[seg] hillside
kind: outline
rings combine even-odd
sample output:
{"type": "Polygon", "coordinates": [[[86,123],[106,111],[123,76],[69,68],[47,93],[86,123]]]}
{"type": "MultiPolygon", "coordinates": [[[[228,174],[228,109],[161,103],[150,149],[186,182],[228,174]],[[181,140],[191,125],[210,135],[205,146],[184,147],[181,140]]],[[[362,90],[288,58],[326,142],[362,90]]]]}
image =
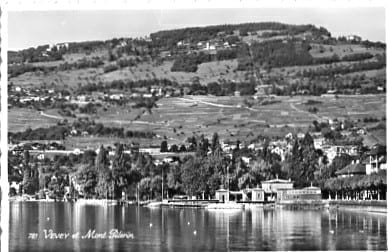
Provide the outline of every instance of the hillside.
{"type": "Polygon", "coordinates": [[[212,26],[181,29],[152,33],[149,38],[139,39],[125,38],[77,43],[63,43],[55,45],[46,45],[15,52],[9,52],[9,71],[10,81],[15,85],[23,85],[40,86],[44,83],[60,87],[79,85],[86,83],[114,80],[167,79],[183,84],[190,84],[196,79],[203,85],[213,82],[253,82],[257,85],[264,84],[276,84],[276,92],[289,87],[291,83],[300,83],[290,92],[300,92],[315,84],[321,89],[318,94],[331,89],[337,89],[341,92],[360,93],[371,92],[369,85],[381,86],[385,87],[384,74],[376,76],[362,76],[372,70],[381,70],[385,72],[385,43],[365,41],[356,36],[333,38],[325,28],[318,28],[312,25],[290,25],[278,23],[248,23],[250,24],[212,26]],[[344,87],[335,82],[349,81],[344,87]],[[77,79],[72,79],[73,72],[77,75],[77,79]],[[279,84],[278,78],[283,80],[279,84]],[[357,78],[363,78],[362,82],[357,78]]]}
{"type": "MultiPolygon", "coordinates": [[[[375,109],[379,111],[376,117],[381,118],[385,115],[386,67],[386,44],[364,40],[356,35],[334,38],[326,28],[309,25],[291,25],[272,22],[187,28],[155,32],[144,38],[121,38],[104,41],[92,41],[46,45],[15,52],[9,52],[9,95],[11,131],[24,130],[25,119],[33,116],[31,128],[54,126],[58,120],[45,116],[41,111],[71,122],[85,116],[102,123],[139,131],[145,129],[156,133],[180,141],[191,132],[211,133],[211,131],[226,130],[222,136],[247,137],[245,130],[251,128],[248,124],[262,129],[261,133],[281,135],[288,131],[299,131],[308,128],[315,119],[341,118],[354,119],[347,111],[334,115],[322,114],[326,107],[300,106],[293,102],[292,96],[297,95],[309,100],[313,96],[328,95],[332,99],[341,95],[353,95],[349,107],[359,120],[365,119],[375,109]],[[210,106],[210,108],[199,106],[198,101],[186,103],[189,94],[194,100],[200,95],[212,101],[227,99],[234,102],[231,110],[210,106]],[[384,97],[376,108],[358,107],[352,102],[362,100],[356,96],[363,94],[380,94],[384,97]],[[202,118],[185,110],[180,115],[178,110],[181,106],[202,113],[214,113],[214,118],[202,118]],[[272,102],[269,95],[284,96],[272,102]],[[199,119],[203,120],[196,127],[192,123],[199,119]],[[186,135],[177,137],[175,132],[182,132],[186,135]],[[265,108],[261,107],[262,103],[272,104],[265,108]],[[289,112],[289,104],[295,104],[289,112]],[[116,110],[122,114],[112,115],[116,110]],[[163,115],[164,120],[155,115],[163,115]],[[171,136],[170,129],[175,129],[171,136]],[[247,118],[253,118],[251,123],[247,118]],[[182,118],[173,118],[178,115],[182,118]]],[[[340,111],[342,104],[335,102],[332,109],[340,111]]]]}

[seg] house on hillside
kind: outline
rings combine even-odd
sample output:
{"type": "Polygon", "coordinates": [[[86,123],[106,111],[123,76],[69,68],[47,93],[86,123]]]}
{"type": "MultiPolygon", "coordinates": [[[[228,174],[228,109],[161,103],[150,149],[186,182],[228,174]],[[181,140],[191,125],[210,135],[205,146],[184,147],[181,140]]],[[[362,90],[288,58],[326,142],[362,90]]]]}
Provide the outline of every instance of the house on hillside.
{"type": "Polygon", "coordinates": [[[361,42],[362,40],[363,39],[359,36],[355,35],[348,35],[347,38],[348,41],[361,42]]]}
{"type": "Polygon", "coordinates": [[[154,146],[156,147],[143,148],[139,148],[139,152],[142,153],[146,153],[150,155],[157,155],[161,153],[160,151],[160,147],[154,146]]]}
{"type": "Polygon", "coordinates": [[[365,175],[366,173],[366,167],[364,164],[360,163],[359,164],[359,160],[355,161],[353,161],[353,162],[342,169],[336,172],[337,177],[343,177],[343,178],[347,177],[351,177],[355,175],[365,175]]]}
{"type": "Polygon", "coordinates": [[[369,174],[376,173],[381,170],[386,170],[387,168],[386,160],[387,154],[386,147],[381,145],[376,145],[368,154],[368,161],[366,165],[366,174],[369,175],[369,174]]]}
{"type": "Polygon", "coordinates": [[[314,148],[317,149],[322,149],[322,145],[323,146],[325,142],[325,138],[323,137],[318,137],[320,138],[315,138],[313,139],[314,143],[314,148]]]}
{"type": "Polygon", "coordinates": [[[335,157],[338,156],[345,154],[352,156],[356,156],[359,155],[359,148],[356,146],[351,145],[345,146],[333,145],[335,146],[328,146],[322,145],[321,148],[327,157],[330,164],[335,157]]]}

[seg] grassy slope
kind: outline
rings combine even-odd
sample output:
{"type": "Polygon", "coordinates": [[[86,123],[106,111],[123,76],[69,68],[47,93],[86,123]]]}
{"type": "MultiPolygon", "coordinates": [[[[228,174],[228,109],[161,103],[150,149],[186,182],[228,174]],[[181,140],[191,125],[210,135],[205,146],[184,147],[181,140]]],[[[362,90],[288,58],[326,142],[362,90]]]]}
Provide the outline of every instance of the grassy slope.
{"type": "MultiPolygon", "coordinates": [[[[128,67],[115,71],[107,73],[103,72],[102,68],[96,69],[87,69],[68,71],[58,71],[45,74],[40,72],[34,73],[26,73],[10,80],[17,86],[39,86],[43,84],[52,85],[70,87],[81,85],[90,82],[108,81],[124,79],[130,79],[134,80],[160,78],[167,78],[182,83],[191,83],[194,77],[198,77],[201,82],[205,84],[222,79],[228,80],[243,81],[248,79],[246,72],[236,71],[237,65],[237,60],[224,60],[226,61],[204,63],[199,65],[196,73],[170,72],[173,61],[167,61],[161,64],[157,64],[154,62],[142,63],[135,67],[128,67]]],[[[325,57],[333,55],[334,53],[341,57],[345,55],[357,53],[368,52],[374,55],[385,53],[380,49],[369,49],[365,48],[360,45],[324,45],[312,44],[312,49],[310,52],[313,57],[325,57]],[[320,46],[324,47],[324,52],[319,51],[320,46]]],[[[291,75],[298,71],[308,69],[325,68],[331,66],[352,64],[355,62],[344,62],[333,64],[276,68],[272,68],[271,75],[287,74],[291,75]]],[[[81,54],[69,54],[64,56],[64,61],[33,63],[36,65],[53,66],[61,64],[64,62],[73,62],[81,59],[85,57],[90,58],[97,56],[107,58],[107,51],[98,51],[89,55],[81,54]]],[[[377,72],[385,75],[385,69],[381,70],[366,71],[367,75],[370,76],[377,72]]],[[[111,63],[105,62],[105,66],[111,63]]],[[[360,72],[361,75],[366,72],[360,72]]],[[[351,73],[353,75],[359,73],[351,73]]]]}
{"type": "MultiPolygon", "coordinates": [[[[242,106],[244,97],[187,96],[183,99],[177,98],[165,98],[158,101],[158,108],[153,109],[152,114],[144,113],[143,109],[132,110],[125,107],[111,108],[105,112],[100,112],[93,118],[97,122],[101,122],[109,126],[122,127],[127,130],[148,130],[153,131],[159,136],[151,142],[158,144],[163,140],[163,136],[167,137],[170,142],[180,143],[193,133],[204,134],[209,137],[216,131],[223,139],[252,139],[259,135],[270,135],[283,136],[289,132],[305,131],[313,120],[338,118],[361,119],[372,116],[379,118],[385,115],[386,96],[382,95],[372,96],[346,96],[336,99],[332,98],[304,96],[298,97],[275,97],[281,102],[263,106],[256,103],[250,110],[242,106]],[[314,105],[320,111],[315,115],[307,112],[308,106],[304,105],[307,100],[317,100],[323,103],[314,105]],[[139,119],[134,120],[138,114],[142,115],[139,119]]],[[[27,126],[20,121],[28,121],[35,120],[33,126],[44,126],[55,124],[57,120],[45,118],[36,113],[18,109],[11,109],[9,119],[10,131],[19,131],[27,126]]],[[[88,146],[88,140],[93,147],[100,139],[103,143],[121,140],[106,138],[77,138],[68,140],[70,146],[76,146],[77,141],[83,146],[88,146]]],[[[141,140],[142,144],[150,140],[141,140]]]]}
{"type": "MultiPolygon", "coordinates": [[[[133,130],[151,130],[157,133],[160,137],[152,141],[157,143],[162,141],[162,136],[168,137],[169,141],[179,143],[195,132],[209,136],[215,132],[219,133],[222,138],[238,139],[251,139],[259,134],[284,136],[288,132],[304,131],[312,121],[318,118],[329,118],[348,117],[355,119],[373,116],[379,118],[385,115],[386,96],[370,96],[342,97],[336,100],[331,98],[317,97],[276,97],[282,102],[265,106],[254,105],[252,111],[238,106],[245,99],[241,97],[212,97],[185,97],[191,99],[199,99],[203,101],[236,106],[232,108],[217,107],[207,104],[186,101],[175,98],[166,98],[159,101],[159,107],[154,109],[152,114],[144,113],[143,109],[131,110],[125,107],[111,108],[105,112],[100,111],[93,119],[110,126],[122,127],[133,130]],[[308,99],[319,100],[324,103],[315,105],[319,110],[316,116],[307,112],[308,107],[302,104],[308,99]],[[133,121],[139,114],[141,119],[133,121]]],[[[197,73],[170,72],[172,62],[165,62],[158,66],[153,62],[141,64],[137,67],[127,68],[104,74],[102,68],[52,72],[47,74],[39,73],[26,73],[10,80],[17,86],[41,86],[44,82],[48,86],[59,86],[71,89],[90,82],[109,81],[123,79],[137,80],[151,78],[166,78],[174,80],[180,83],[190,83],[194,77],[199,77],[201,83],[208,83],[222,79],[240,81],[246,80],[246,73],[235,71],[237,64],[237,60],[225,60],[227,61],[214,62],[199,64],[197,73]]],[[[39,112],[26,109],[16,109],[12,108],[9,112],[9,131],[18,131],[23,130],[30,126],[31,128],[44,127],[55,124],[58,120],[41,116],[39,112]]],[[[310,52],[313,57],[327,57],[335,53],[341,57],[348,54],[366,52],[374,54],[382,54],[383,50],[367,49],[358,45],[323,45],[325,52],[320,52],[319,45],[313,44],[310,52]]],[[[65,55],[64,61],[33,63],[39,65],[53,66],[68,62],[73,62],[85,57],[90,58],[95,56],[106,57],[108,51],[99,51],[89,55],[79,54],[73,54],[65,55]]],[[[94,145],[100,142],[112,142],[118,139],[102,138],[73,138],[68,140],[69,146],[83,146],[94,145]]],[[[274,75],[290,75],[302,69],[310,69],[329,66],[327,65],[275,68],[270,73],[274,75]]],[[[363,74],[370,76],[385,76],[386,69],[352,73],[348,75],[363,74]]],[[[46,113],[57,114],[54,110],[46,113]]],[[[243,38],[249,40],[256,36],[243,38]]],[[[383,133],[377,132],[379,137],[383,133]]],[[[351,64],[346,62],[338,64],[351,64]]],[[[140,140],[146,142],[149,140],[140,140]]]]}

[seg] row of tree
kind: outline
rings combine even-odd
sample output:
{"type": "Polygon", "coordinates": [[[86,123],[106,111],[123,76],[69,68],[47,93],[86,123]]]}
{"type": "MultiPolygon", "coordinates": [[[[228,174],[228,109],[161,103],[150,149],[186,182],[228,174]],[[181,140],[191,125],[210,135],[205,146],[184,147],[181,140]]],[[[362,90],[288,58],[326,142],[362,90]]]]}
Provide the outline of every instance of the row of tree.
{"type": "Polygon", "coordinates": [[[334,198],[334,193],[354,195],[362,190],[368,190],[371,194],[386,189],[386,176],[380,173],[367,176],[357,176],[349,178],[335,178],[335,172],[343,168],[352,162],[353,158],[346,155],[335,157],[330,166],[323,152],[315,149],[312,137],[307,132],[303,139],[288,140],[291,148],[286,154],[283,162],[280,156],[272,152],[267,139],[263,139],[262,149],[255,151],[248,149],[237,142],[236,147],[229,155],[222,150],[218,135],[214,134],[211,140],[204,137],[195,135],[186,140],[195,154],[190,153],[169,163],[155,164],[154,158],[149,155],[133,151],[129,154],[124,152],[123,144],[117,144],[114,155],[110,156],[107,149],[101,146],[97,153],[90,150],[80,155],[73,154],[56,158],[52,161],[32,159],[25,151],[24,155],[10,154],[9,177],[17,181],[22,181],[25,189],[29,188],[27,192],[34,193],[43,188],[59,188],[62,196],[66,185],[73,186],[77,184],[81,186],[81,193],[88,198],[121,198],[124,191],[127,196],[135,197],[138,191],[142,199],[161,198],[162,184],[165,190],[163,197],[169,197],[178,194],[213,196],[216,190],[223,186],[232,190],[239,190],[249,187],[256,187],[262,181],[277,177],[284,178],[289,178],[293,181],[296,188],[301,188],[312,184],[320,186],[326,196],[331,193],[334,198]],[[251,159],[248,164],[243,157],[251,159]],[[41,179],[43,175],[49,179],[41,179]],[[17,171],[21,168],[22,172],[17,171]]]}
{"type": "Polygon", "coordinates": [[[370,175],[358,175],[349,177],[345,177],[331,178],[324,182],[324,188],[331,197],[339,199],[344,199],[344,198],[357,200],[366,198],[371,199],[386,199],[387,183],[387,177],[386,170],[382,170],[377,173],[374,173],[370,175]]]}
{"type": "Polygon", "coordinates": [[[63,71],[79,69],[90,68],[96,68],[103,65],[104,64],[103,60],[97,57],[96,58],[88,59],[85,58],[75,62],[69,63],[70,62],[65,62],[57,66],[42,66],[34,65],[29,63],[25,63],[10,65],[8,67],[8,74],[10,78],[13,78],[25,73],[30,72],[36,72],[40,71],[46,73],[54,71],[63,71]]]}
{"type": "Polygon", "coordinates": [[[310,32],[315,35],[326,35],[330,37],[330,33],[324,28],[318,28],[312,25],[291,25],[275,22],[262,22],[258,23],[247,23],[232,25],[219,25],[200,27],[187,28],[163,31],[156,32],[151,34],[152,44],[157,47],[168,48],[174,48],[179,41],[187,41],[194,43],[201,41],[208,41],[223,35],[233,35],[235,31],[239,31],[239,36],[246,36],[250,32],[255,32],[265,30],[271,30],[282,31],[286,30],[288,34],[292,35],[306,32],[310,32]]]}
{"type": "Polygon", "coordinates": [[[85,120],[82,118],[77,119],[72,124],[66,122],[46,128],[40,128],[34,129],[28,128],[24,131],[20,132],[9,132],[8,136],[11,141],[41,140],[63,140],[67,137],[71,135],[82,135],[86,134],[92,136],[104,136],[108,137],[129,138],[151,138],[155,137],[155,133],[148,131],[143,131],[125,130],[121,127],[109,127],[105,126],[101,123],[96,123],[93,121],[85,120]]]}

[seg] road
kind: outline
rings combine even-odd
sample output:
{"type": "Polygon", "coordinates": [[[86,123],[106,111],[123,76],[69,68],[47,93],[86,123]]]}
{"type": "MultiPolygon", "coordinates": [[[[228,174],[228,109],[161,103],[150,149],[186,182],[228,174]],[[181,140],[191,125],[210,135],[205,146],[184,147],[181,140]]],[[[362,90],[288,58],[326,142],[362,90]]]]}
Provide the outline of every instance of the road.
{"type": "Polygon", "coordinates": [[[296,111],[300,113],[308,114],[316,119],[318,120],[316,121],[320,121],[324,119],[313,113],[311,113],[307,111],[305,111],[296,107],[294,103],[290,103],[290,107],[296,111]]]}
{"type": "Polygon", "coordinates": [[[212,106],[224,108],[236,108],[247,109],[251,111],[260,112],[260,110],[255,109],[244,106],[232,105],[228,105],[215,103],[211,102],[207,102],[196,99],[181,98],[177,98],[184,101],[186,101],[200,103],[212,106]]]}
{"type": "Polygon", "coordinates": [[[63,120],[64,118],[59,116],[51,115],[47,114],[42,111],[40,111],[40,115],[44,116],[45,117],[54,119],[63,120]]]}

